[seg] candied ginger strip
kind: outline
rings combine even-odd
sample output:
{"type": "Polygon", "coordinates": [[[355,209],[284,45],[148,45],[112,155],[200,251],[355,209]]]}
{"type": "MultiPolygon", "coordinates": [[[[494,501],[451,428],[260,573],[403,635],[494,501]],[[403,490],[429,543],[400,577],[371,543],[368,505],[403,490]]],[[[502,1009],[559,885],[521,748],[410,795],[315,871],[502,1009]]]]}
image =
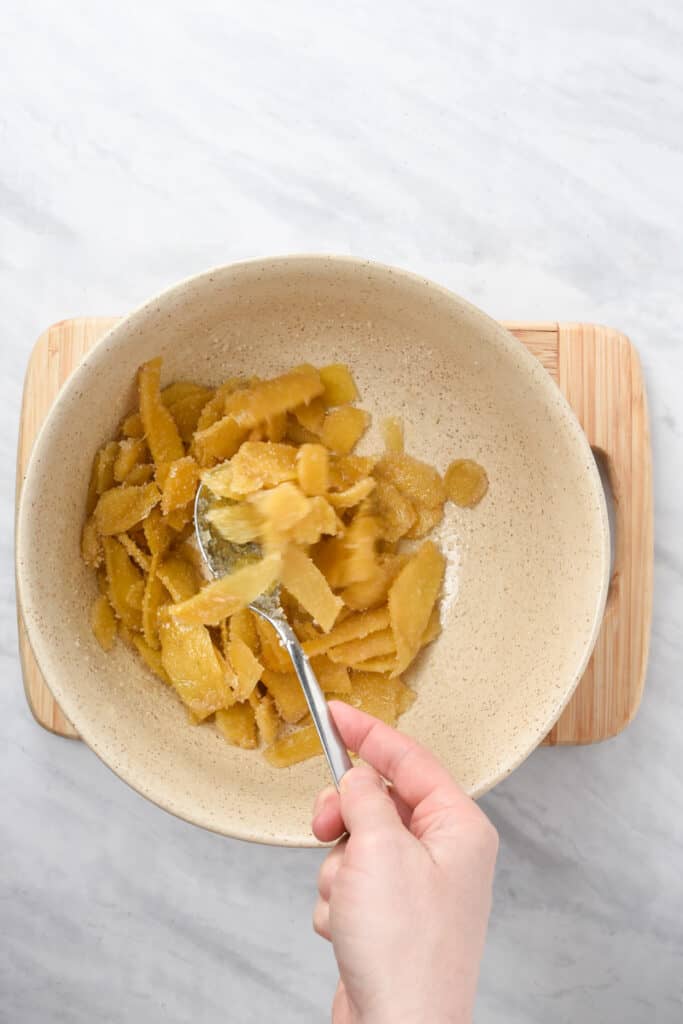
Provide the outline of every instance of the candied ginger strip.
{"type": "Polygon", "coordinates": [[[124,484],[110,489],[100,496],[94,511],[95,520],[99,534],[105,536],[124,533],[145,519],[162,498],[156,483],[152,483],[132,488],[124,484]]]}
{"type": "Polygon", "coordinates": [[[282,561],[282,583],[290,593],[312,617],[325,632],[330,631],[343,605],[342,600],[333,594],[326,579],[310,558],[303,551],[291,545],[287,550],[282,561]]]}
{"type": "Polygon", "coordinates": [[[139,370],[138,381],[140,413],[148,446],[152,455],[153,460],[157,466],[183,457],[185,453],[183,444],[173,417],[162,401],[160,391],[161,358],[156,358],[143,365],[139,370]]]}
{"type": "Polygon", "coordinates": [[[395,640],[392,629],[388,628],[372,634],[362,639],[352,640],[334,647],[328,652],[328,656],[332,661],[348,665],[354,665],[367,659],[395,652],[396,648],[395,640]]]}
{"type": "Polygon", "coordinates": [[[227,680],[224,666],[205,626],[188,625],[166,618],[160,627],[160,635],[162,664],[179,696],[196,717],[201,720],[218,710],[229,707],[235,702],[235,695],[227,680]]]}
{"type": "Polygon", "coordinates": [[[237,703],[228,708],[217,710],[215,718],[216,724],[223,737],[231,744],[246,749],[253,749],[257,747],[257,739],[256,720],[254,710],[249,703],[237,703]]]}
{"type": "Polygon", "coordinates": [[[278,768],[289,767],[322,753],[322,749],[317,731],[314,725],[308,725],[278,739],[264,750],[264,755],[267,761],[274,767],[278,768]]]}
{"type": "Polygon", "coordinates": [[[324,386],[323,400],[326,406],[339,406],[356,401],[359,397],[358,391],[349,368],[344,364],[333,364],[323,367],[320,371],[320,378],[324,386]]]}
{"type": "Polygon", "coordinates": [[[99,644],[105,652],[110,651],[116,638],[117,630],[117,625],[115,616],[108,599],[105,595],[99,594],[91,609],[91,628],[99,644]]]}
{"type": "Polygon", "coordinates": [[[256,562],[250,563],[225,576],[211,582],[190,599],[169,608],[169,614],[179,622],[184,622],[189,624],[218,625],[222,619],[244,608],[261,594],[271,589],[278,577],[282,562],[278,555],[272,554],[256,562]]]}
{"type": "Polygon", "coordinates": [[[372,633],[387,629],[390,623],[389,612],[387,606],[372,611],[350,616],[328,633],[307,641],[303,645],[304,652],[310,657],[325,653],[333,647],[352,640],[361,639],[372,633]]]}
{"type": "Polygon", "coordinates": [[[440,592],[445,568],[445,560],[442,554],[432,542],[426,541],[397,576],[389,592],[388,603],[392,630],[396,645],[397,659],[394,671],[397,674],[405,669],[417,653],[440,592]]]}
{"type": "Polygon", "coordinates": [[[324,391],[318,371],[311,367],[307,367],[291,371],[273,379],[260,382],[251,387],[233,392],[227,399],[225,405],[225,413],[232,416],[241,427],[250,429],[271,418],[308,403],[324,391]]]}
{"type": "Polygon", "coordinates": [[[256,658],[248,645],[237,636],[228,642],[227,653],[231,664],[236,676],[235,692],[238,700],[246,700],[250,695],[263,674],[263,667],[256,658]]]}

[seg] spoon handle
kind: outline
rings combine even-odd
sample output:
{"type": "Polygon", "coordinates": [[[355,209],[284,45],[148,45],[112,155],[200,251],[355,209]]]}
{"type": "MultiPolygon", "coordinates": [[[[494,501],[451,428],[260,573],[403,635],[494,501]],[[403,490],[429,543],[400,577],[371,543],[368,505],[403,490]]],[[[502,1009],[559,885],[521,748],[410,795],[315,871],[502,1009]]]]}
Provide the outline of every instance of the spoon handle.
{"type": "Polygon", "coordinates": [[[266,616],[258,607],[252,606],[254,611],[268,619],[276,630],[291,659],[302,688],[314,723],[318,732],[324,752],[336,786],[339,787],[342,776],[353,766],[331,714],[325,698],[314,672],[292,628],[283,618],[266,616]]]}

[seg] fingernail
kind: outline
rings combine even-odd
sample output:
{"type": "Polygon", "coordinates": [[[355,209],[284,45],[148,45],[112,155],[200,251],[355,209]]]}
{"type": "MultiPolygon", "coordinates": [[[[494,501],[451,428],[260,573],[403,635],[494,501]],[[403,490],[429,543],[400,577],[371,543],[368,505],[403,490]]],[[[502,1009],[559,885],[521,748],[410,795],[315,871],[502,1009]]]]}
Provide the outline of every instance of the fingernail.
{"type": "Polygon", "coordinates": [[[320,791],[315,800],[313,812],[313,817],[316,817],[324,808],[331,795],[335,792],[334,788],[330,786],[325,788],[321,791],[320,791]]]}
{"type": "Polygon", "coordinates": [[[346,773],[341,779],[341,788],[344,790],[350,790],[357,786],[362,786],[372,782],[386,789],[384,781],[373,768],[367,765],[356,765],[346,773]]]}

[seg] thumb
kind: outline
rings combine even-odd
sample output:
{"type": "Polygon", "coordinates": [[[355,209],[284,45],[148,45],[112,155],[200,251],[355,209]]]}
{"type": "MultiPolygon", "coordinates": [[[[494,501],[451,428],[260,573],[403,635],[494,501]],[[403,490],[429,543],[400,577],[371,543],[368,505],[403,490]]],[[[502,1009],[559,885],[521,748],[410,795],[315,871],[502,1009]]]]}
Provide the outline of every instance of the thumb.
{"type": "Polygon", "coordinates": [[[390,829],[402,828],[402,823],[394,803],[381,776],[370,766],[361,764],[353,767],[342,778],[340,788],[341,813],[347,830],[352,834],[357,831],[374,832],[390,829]]]}

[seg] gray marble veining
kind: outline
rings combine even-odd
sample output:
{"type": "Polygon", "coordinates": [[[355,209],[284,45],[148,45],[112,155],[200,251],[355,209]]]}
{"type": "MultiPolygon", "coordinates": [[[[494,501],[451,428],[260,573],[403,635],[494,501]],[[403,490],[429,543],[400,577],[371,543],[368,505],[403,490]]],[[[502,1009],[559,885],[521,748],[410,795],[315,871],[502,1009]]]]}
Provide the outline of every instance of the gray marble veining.
{"type": "Polygon", "coordinates": [[[683,841],[682,725],[683,479],[682,441],[683,324],[683,7],[675,0],[571,3],[377,0],[375,4],[164,2],[116,4],[7,0],[3,6],[0,126],[0,296],[2,303],[0,406],[0,707],[3,798],[0,802],[0,1021],[11,1023],[325,1021],[336,976],[331,952],[309,929],[319,853],[254,848],[198,831],[150,806],[111,775],[81,744],[58,739],[36,728],[24,704],[16,647],[12,572],[13,474],[23,370],[34,338],[46,324],[70,315],[123,313],[160,288],[209,266],[255,255],[318,250],[363,254],[425,273],[502,318],[594,320],[622,328],[639,346],[649,389],[656,487],[656,600],[648,684],[640,715],[620,738],[593,748],[540,751],[483,802],[500,830],[502,843],[495,904],[477,1011],[480,1024],[677,1022],[683,1015],[681,888],[683,841]]]}

